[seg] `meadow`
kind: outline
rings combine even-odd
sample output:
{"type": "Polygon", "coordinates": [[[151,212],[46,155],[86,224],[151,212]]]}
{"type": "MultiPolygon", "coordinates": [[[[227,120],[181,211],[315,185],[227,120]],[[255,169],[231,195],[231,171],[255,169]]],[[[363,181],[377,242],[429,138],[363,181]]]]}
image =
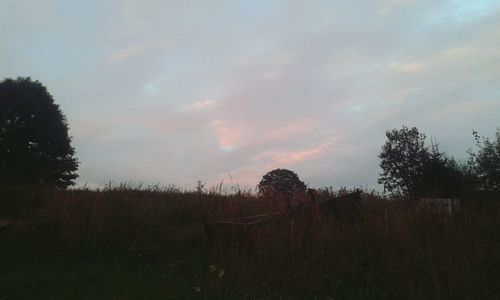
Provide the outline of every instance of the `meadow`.
{"type": "MultiPolygon", "coordinates": [[[[222,239],[210,239],[205,226],[215,221],[272,212],[271,199],[262,198],[249,191],[222,193],[220,188],[197,191],[182,191],[174,187],[167,188],[153,187],[144,188],[122,185],[98,190],[83,189],[65,190],[52,188],[0,187],[0,218],[9,222],[0,231],[0,299],[496,299],[500,299],[500,202],[498,198],[479,194],[463,199],[460,211],[451,215],[431,210],[416,210],[414,205],[403,199],[389,199],[373,194],[365,194],[360,208],[348,215],[330,215],[323,208],[306,210],[262,225],[244,240],[234,232],[222,239]]],[[[341,192],[323,188],[317,192],[317,203],[342,197],[341,192]]]]}

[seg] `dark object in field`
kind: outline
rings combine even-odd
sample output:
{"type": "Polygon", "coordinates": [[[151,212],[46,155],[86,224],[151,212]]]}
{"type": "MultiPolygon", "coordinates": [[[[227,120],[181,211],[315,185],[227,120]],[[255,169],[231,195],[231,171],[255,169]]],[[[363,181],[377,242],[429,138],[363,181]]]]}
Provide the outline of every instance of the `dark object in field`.
{"type": "Polygon", "coordinates": [[[26,230],[33,229],[33,226],[27,220],[15,219],[0,219],[0,232],[8,230],[26,230]]]}
{"type": "Polygon", "coordinates": [[[8,219],[0,219],[0,231],[2,231],[8,229],[10,226],[10,220],[8,219]]]}
{"type": "Polygon", "coordinates": [[[419,213],[424,211],[437,213],[438,214],[446,215],[450,216],[457,213],[461,210],[461,203],[460,199],[452,198],[419,198],[416,203],[416,212],[419,213]]]}
{"type": "Polygon", "coordinates": [[[208,223],[205,226],[208,242],[213,248],[222,246],[223,248],[234,247],[239,251],[250,250],[266,226],[281,225],[291,226],[291,230],[293,231],[294,224],[299,223],[306,226],[312,221],[317,214],[317,205],[313,204],[302,206],[295,209],[282,212],[244,217],[217,221],[208,223]]]}
{"type": "Polygon", "coordinates": [[[285,213],[275,213],[271,214],[267,214],[226,220],[221,220],[205,224],[205,230],[207,234],[208,241],[213,247],[217,244],[224,244],[222,245],[233,244],[239,246],[249,240],[252,234],[258,226],[262,224],[263,222],[271,220],[285,213]]]}
{"type": "Polygon", "coordinates": [[[339,220],[352,220],[359,215],[361,208],[361,191],[357,191],[352,193],[346,193],[340,196],[320,203],[315,203],[314,191],[309,191],[311,202],[307,204],[302,204],[296,208],[281,212],[222,220],[208,223],[205,226],[208,242],[213,247],[235,247],[239,250],[247,249],[251,249],[257,238],[268,225],[277,224],[286,225],[293,232],[294,228],[300,224],[301,228],[306,228],[314,222],[321,215],[330,219],[339,220]]]}
{"type": "Polygon", "coordinates": [[[362,191],[358,190],[354,192],[342,194],[337,197],[327,200],[319,204],[319,208],[322,213],[329,218],[333,218],[337,220],[348,219],[352,219],[360,213],[362,207],[362,203],[361,199],[362,191]]]}

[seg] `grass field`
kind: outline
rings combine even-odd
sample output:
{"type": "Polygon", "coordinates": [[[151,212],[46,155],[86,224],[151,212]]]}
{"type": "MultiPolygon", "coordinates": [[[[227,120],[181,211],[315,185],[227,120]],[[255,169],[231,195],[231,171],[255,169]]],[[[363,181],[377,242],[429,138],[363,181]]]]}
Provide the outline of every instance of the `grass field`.
{"type": "MultiPolygon", "coordinates": [[[[310,210],[261,225],[245,241],[234,235],[229,239],[208,241],[205,225],[211,221],[272,212],[268,201],[246,192],[225,195],[215,190],[200,193],[156,188],[139,190],[123,186],[99,191],[0,187],[0,217],[11,222],[0,233],[0,299],[308,299],[500,299],[500,198],[481,196],[464,199],[460,212],[451,216],[430,211],[417,211],[410,203],[400,200],[387,200],[372,195],[363,200],[363,206],[351,215],[331,217],[320,210],[310,210]]],[[[319,202],[338,196],[335,191],[325,190],[317,195],[319,202]]]]}

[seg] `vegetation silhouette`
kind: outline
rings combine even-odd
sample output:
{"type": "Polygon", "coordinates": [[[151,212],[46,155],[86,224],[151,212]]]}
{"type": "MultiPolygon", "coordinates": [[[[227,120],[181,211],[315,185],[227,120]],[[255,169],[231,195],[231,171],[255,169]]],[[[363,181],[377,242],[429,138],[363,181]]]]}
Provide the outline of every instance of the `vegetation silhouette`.
{"type": "MultiPolygon", "coordinates": [[[[227,219],[270,213],[265,206],[253,205],[265,201],[259,195],[203,193],[165,189],[118,186],[98,190],[66,190],[49,188],[41,190],[34,196],[41,200],[41,205],[28,211],[23,220],[12,217],[7,229],[0,233],[0,264],[4,271],[0,277],[0,297],[8,299],[51,298],[55,295],[71,299],[108,298],[131,299],[159,298],[184,299],[198,298],[213,299],[379,299],[432,299],[437,295],[446,299],[495,299],[500,292],[498,281],[500,274],[498,250],[500,246],[498,213],[499,199],[473,198],[460,214],[450,216],[427,210],[419,212],[404,199],[391,199],[370,195],[363,202],[355,218],[331,219],[320,215],[308,222],[287,217],[259,228],[252,251],[240,253],[232,245],[210,248],[203,224],[214,218],[227,219]],[[221,211],[221,206],[235,208],[221,211]]],[[[316,194],[319,204],[337,196],[343,192],[324,190],[316,194]]],[[[9,195],[0,194],[0,200],[9,195]]]]}
{"type": "Polygon", "coordinates": [[[270,197],[276,197],[280,198],[280,200],[285,202],[287,209],[291,209],[292,205],[290,200],[298,195],[306,192],[306,187],[305,183],[301,181],[296,173],[290,170],[278,168],[268,172],[262,178],[258,185],[258,189],[260,194],[270,197]]]}
{"type": "Polygon", "coordinates": [[[61,187],[66,187],[74,184],[74,180],[79,176],[75,173],[78,168],[78,160],[74,157],[75,152],[71,144],[71,139],[68,135],[68,125],[65,117],[49,92],[39,81],[34,81],[27,77],[19,77],[15,79],[8,78],[0,82],[0,180],[1,184],[18,185],[45,185],[61,187]]]}
{"type": "Polygon", "coordinates": [[[398,193],[409,196],[414,196],[417,191],[419,182],[423,176],[424,168],[424,164],[429,155],[428,148],[424,145],[426,136],[420,132],[416,127],[410,129],[404,126],[399,130],[395,129],[386,132],[387,140],[383,146],[379,158],[381,159],[380,166],[383,172],[379,176],[378,183],[384,185],[384,189],[392,193],[398,193]]]}
{"type": "Polygon", "coordinates": [[[496,130],[495,139],[491,140],[489,138],[480,136],[477,131],[473,131],[473,135],[476,142],[476,147],[478,148],[477,153],[469,150],[470,157],[469,160],[472,170],[477,176],[477,184],[480,190],[495,192],[500,191],[500,127],[496,130]]]}
{"type": "Polygon", "coordinates": [[[393,129],[386,132],[387,139],[379,155],[382,172],[379,176],[378,183],[384,185],[384,190],[396,195],[400,195],[414,199],[420,197],[458,197],[473,194],[479,192],[487,192],[494,193],[499,191],[500,181],[500,129],[497,129],[495,141],[481,136],[474,130],[473,135],[476,142],[477,152],[469,149],[469,159],[465,162],[459,162],[439,149],[439,144],[432,140],[430,147],[425,145],[426,135],[422,133],[415,127],[409,128],[403,125],[401,129],[393,129]]]}
{"type": "Polygon", "coordinates": [[[447,198],[459,197],[463,195],[472,193],[474,188],[473,180],[473,175],[463,163],[457,162],[454,158],[439,150],[439,145],[433,142],[427,154],[424,162],[422,175],[418,182],[417,195],[421,197],[443,197],[447,198]]]}

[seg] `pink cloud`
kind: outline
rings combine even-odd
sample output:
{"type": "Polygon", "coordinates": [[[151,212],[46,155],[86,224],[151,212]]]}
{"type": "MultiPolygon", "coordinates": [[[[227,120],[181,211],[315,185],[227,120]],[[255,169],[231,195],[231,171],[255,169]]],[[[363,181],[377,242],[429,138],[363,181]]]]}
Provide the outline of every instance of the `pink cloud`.
{"type": "Polygon", "coordinates": [[[285,153],[280,154],[276,155],[274,159],[276,163],[283,165],[290,165],[294,164],[319,157],[320,156],[325,153],[325,149],[317,148],[313,148],[309,149],[300,151],[285,153]]]}
{"type": "Polygon", "coordinates": [[[284,167],[286,166],[293,165],[322,157],[326,155],[334,149],[334,148],[338,148],[337,138],[325,141],[324,143],[305,149],[294,151],[290,151],[276,150],[266,151],[253,156],[250,160],[254,163],[262,162],[268,168],[284,167]]]}
{"type": "Polygon", "coordinates": [[[235,124],[230,124],[227,122],[219,120],[214,120],[211,124],[216,130],[218,142],[221,149],[230,151],[235,149],[236,147],[241,146],[242,138],[243,134],[241,129],[237,128],[235,124]]]}
{"type": "Polygon", "coordinates": [[[271,145],[272,143],[288,141],[293,139],[297,140],[312,130],[314,126],[314,121],[306,118],[303,118],[289,122],[281,122],[277,125],[269,124],[241,122],[236,122],[220,119],[216,119],[211,122],[211,126],[215,129],[220,148],[226,150],[233,150],[236,148],[271,145]]]}

